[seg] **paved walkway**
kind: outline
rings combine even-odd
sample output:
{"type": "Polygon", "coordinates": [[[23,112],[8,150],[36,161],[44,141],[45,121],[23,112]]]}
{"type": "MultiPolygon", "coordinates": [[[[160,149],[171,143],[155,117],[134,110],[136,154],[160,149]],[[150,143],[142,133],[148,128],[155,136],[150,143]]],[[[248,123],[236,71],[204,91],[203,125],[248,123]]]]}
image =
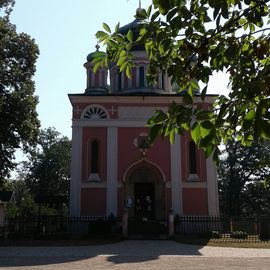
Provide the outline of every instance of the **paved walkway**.
{"type": "Polygon", "coordinates": [[[177,269],[270,269],[270,249],[246,249],[234,248],[204,247],[200,246],[180,244],[172,241],[141,241],[130,240],[112,244],[94,246],[42,247],[0,247],[0,269],[55,269],[59,270],[80,269],[89,269],[93,270],[100,269],[127,269],[125,270],[140,269],[162,269],[166,270],[177,269]]]}

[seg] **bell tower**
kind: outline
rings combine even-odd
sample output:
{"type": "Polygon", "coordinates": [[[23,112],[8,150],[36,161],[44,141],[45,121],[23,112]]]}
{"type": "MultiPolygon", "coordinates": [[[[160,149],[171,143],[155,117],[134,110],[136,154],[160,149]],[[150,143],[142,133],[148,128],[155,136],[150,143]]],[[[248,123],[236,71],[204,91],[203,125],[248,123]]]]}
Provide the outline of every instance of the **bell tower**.
{"type": "Polygon", "coordinates": [[[86,69],[87,77],[87,86],[85,91],[86,93],[97,94],[97,95],[102,94],[107,94],[108,90],[107,89],[107,81],[108,71],[106,67],[100,67],[95,73],[93,69],[94,68],[94,64],[92,62],[94,58],[95,54],[101,53],[105,54],[105,52],[99,51],[100,46],[97,43],[96,47],[96,51],[91,53],[87,55],[87,62],[83,65],[86,69]]]}

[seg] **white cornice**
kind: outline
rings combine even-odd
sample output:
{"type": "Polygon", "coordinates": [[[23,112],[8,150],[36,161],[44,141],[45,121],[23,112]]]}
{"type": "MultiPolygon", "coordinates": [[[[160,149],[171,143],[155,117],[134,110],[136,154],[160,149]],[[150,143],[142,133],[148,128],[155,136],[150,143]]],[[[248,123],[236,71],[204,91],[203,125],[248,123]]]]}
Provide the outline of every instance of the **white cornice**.
{"type": "Polygon", "coordinates": [[[122,120],[117,119],[103,120],[92,121],[83,119],[73,119],[72,125],[73,129],[75,127],[145,127],[146,125],[146,121],[122,120]]]}
{"type": "MultiPolygon", "coordinates": [[[[77,95],[69,95],[69,100],[70,98],[71,103],[104,103],[102,104],[111,103],[117,103],[122,104],[120,103],[133,104],[139,103],[142,104],[165,104],[163,105],[169,104],[174,101],[178,103],[182,103],[183,97],[181,96],[172,95],[164,96],[97,96],[77,95]]],[[[207,103],[212,103],[215,97],[211,96],[206,96],[204,102],[207,103]]],[[[202,102],[200,97],[194,97],[194,103],[198,102],[202,102]]]]}

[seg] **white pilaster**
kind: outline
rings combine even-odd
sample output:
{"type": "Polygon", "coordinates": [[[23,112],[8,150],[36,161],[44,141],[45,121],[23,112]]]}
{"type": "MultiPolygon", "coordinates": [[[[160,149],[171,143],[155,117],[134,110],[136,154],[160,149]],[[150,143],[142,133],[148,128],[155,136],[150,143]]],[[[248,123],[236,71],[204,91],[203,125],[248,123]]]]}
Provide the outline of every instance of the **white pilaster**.
{"type": "Polygon", "coordinates": [[[172,201],[172,205],[173,213],[181,215],[182,213],[182,187],[181,166],[181,150],[180,137],[179,135],[175,135],[175,143],[170,145],[171,168],[171,183],[172,201]]]}
{"type": "Polygon", "coordinates": [[[107,132],[107,191],[106,198],[107,196],[106,205],[106,211],[107,215],[113,214],[115,217],[117,214],[117,161],[117,128],[115,127],[108,127],[107,132]]]}
{"type": "Polygon", "coordinates": [[[217,171],[216,166],[213,161],[212,156],[210,156],[206,161],[207,176],[207,180],[208,200],[208,214],[214,216],[215,216],[219,215],[219,206],[218,195],[217,176],[217,171]]]}
{"type": "Polygon", "coordinates": [[[139,66],[136,66],[136,87],[139,87],[139,66]]]}
{"type": "Polygon", "coordinates": [[[71,165],[71,172],[70,193],[70,216],[80,216],[80,212],[81,190],[81,178],[82,156],[82,127],[74,126],[72,128],[72,151],[71,156],[72,154],[71,165]]]}
{"type": "Polygon", "coordinates": [[[125,72],[121,72],[121,89],[125,89],[125,72]]]}

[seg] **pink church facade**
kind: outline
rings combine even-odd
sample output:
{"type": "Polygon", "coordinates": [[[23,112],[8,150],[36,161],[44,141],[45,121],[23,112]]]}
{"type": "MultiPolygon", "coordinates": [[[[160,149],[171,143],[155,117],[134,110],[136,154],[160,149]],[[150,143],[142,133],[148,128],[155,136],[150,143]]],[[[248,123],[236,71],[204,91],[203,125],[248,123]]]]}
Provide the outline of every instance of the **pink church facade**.
{"type": "MultiPolygon", "coordinates": [[[[150,146],[147,139],[148,130],[146,123],[156,109],[166,110],[171,102],[182,103],[182,97],[173,91],[169,78],[165,72],[160,72],[158,81],[155,87],[150,87],[146,81],[147,56],[143,48],[134,48],[134,55],[135,66],[132,70],[132,79],[127,78],[124,73],[119,73],[116,67],[111,67],[110,70],[100,69],[94,74],[92,68],[92,53],[87,57],[87,61],[84,65],[87,71],[87,88],[84,93],[70,94],[69,98],[73,108],[72,125],[72,159],[70,201],[70,216],[107,216],[112,215],[121,217],[126,210],[129,217],[141,217],[156,220],[166,220],[170,212],[181,215],[219,215],[216,167],[211,158],[206,159],[202,151],[198,150],[188,133],[182,136],[176,135],[174,144],[170,144],[169,140],[159,138],[150,146]],[[110,75],[110,87],[107,86],[108,71],[110,75]]],[[[138,21],[136,20],[125,27],[133,30],[137,25],[138,21]]],[[[213,102],[213,96],[206,96],[205,101],[206,105],[213,102]]],[[[196,95],[194,102],[201,101],[200,96],[196,95]]],[[[127,31],[124,26],[123,32],[127,31]]]]}

